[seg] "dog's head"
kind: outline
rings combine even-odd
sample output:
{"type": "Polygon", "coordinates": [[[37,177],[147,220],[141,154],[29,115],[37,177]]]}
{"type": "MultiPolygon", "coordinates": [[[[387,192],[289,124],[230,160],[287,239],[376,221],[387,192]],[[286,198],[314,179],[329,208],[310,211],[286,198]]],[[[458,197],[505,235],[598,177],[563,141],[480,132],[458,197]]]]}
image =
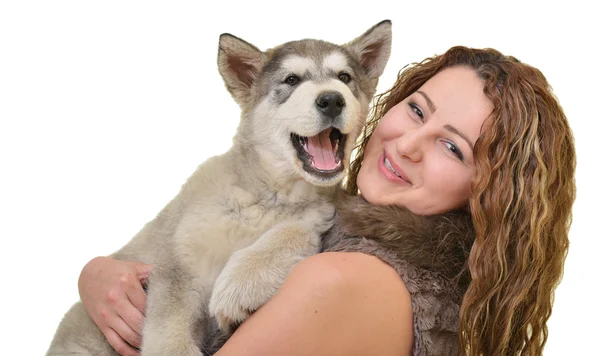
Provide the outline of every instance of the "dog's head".
{"type": "Polygon", "coordinates": [[[242,118],[236,140],[251,145],[276,177],[289,177],[291,173],[319,186],[328,186],[336,184],[343,178],[355,141],[364,125],[370,102],[375,92],[378,80],[386,65],[391,51],[391,21],[383,21],[350,42],[340,45],[318,40],[310,39],[289,42],[263,52],[251,44],[229,34],[221,35],[219,44],[218,67],[227,88],[242,110],[242,118]]]}

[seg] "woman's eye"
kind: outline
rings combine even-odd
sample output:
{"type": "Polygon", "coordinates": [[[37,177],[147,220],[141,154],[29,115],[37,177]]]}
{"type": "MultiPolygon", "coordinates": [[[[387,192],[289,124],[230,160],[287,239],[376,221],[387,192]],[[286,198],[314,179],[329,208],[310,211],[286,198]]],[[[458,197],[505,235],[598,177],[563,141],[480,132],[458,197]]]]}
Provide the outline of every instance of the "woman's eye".
{"type": "Polygon", "coordinates": [[[444,144],[448,149],[450,151],[458,158],[462,161],[464,160],[464,157],[462,153],[458,147],[454,144],[448,141],[444,141],[444,144]]]}
{"type": "Polygon", "coordinates": [[[292,86],[297,85],[295,84],[299,83],[300,79],[298,76],[294,75],[290,75],[284,80],[284,84],[285,83],[292,86]]]}
{"type": "Polygon", "coordinates": [[[343,72],[339,74],[338,77],[342,82],[347,84],[348,83],[352,80],[351,76],[347,73],[343,72]]]}
{"type": "Polygon", "coordinates": [[[413,112],[418,116],[421,121],[425,118],[424,117],[422,110],[417,105],[413,103],[409,103],[410,108],[412,112],[413,112]]]}

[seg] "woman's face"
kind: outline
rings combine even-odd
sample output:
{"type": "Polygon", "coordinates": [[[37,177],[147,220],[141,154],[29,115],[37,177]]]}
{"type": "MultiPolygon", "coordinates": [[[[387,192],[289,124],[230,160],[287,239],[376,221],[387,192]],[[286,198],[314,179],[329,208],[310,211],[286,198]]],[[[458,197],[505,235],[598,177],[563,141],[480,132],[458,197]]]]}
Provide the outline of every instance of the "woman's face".
{"type": "Polygon", "coordinates": [[[439,72],[414,93],[388,111],[374,131],[366,148],[362,165],[357,178],[358,188],[366,200],[373,204],[405,206],[414,213],[422,215],[438,214],[466,206],[470,192],[470,185],[474,173],[473,146],[479,137],[483,122],[492,113],[493,105],[483,91],[483,82],[472,69],[465,67],[452,67],[439,72]]]}

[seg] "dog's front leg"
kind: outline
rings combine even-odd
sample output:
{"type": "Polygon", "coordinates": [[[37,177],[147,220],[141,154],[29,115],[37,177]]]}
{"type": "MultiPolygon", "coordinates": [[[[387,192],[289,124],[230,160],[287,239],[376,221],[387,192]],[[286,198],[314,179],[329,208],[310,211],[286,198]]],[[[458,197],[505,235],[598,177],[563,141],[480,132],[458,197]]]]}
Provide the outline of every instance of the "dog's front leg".
{"type": "Polygon", "coordinates": [[[229,332],[232,325],[236,325],[246,320],[248,316],[259,308],[271,298],[278,290],[289,273],[296,264],[305,258],[317,253],[320,248],[320,237],[332,224],[333,208],[326,210],[326,214],[309,214],[299,221],[281,223],[265,233],[253,244],[246,248],[236,251],[225,266],[215,283],[211,297],[209,307],[210,315],[216,318],[220,328],[225,331],[229,332]]]}
{"type": "Polygon", "coordinates": [[[198,284],[197,280],[177,268],[161,268],[156,266],[149,280],[149,289],[141,352],[141,356],[202,356],[199,346],[202,341],[202,330],[201,323],[205,316],[201,313],[209,295],[208,289],[198,284]]]}

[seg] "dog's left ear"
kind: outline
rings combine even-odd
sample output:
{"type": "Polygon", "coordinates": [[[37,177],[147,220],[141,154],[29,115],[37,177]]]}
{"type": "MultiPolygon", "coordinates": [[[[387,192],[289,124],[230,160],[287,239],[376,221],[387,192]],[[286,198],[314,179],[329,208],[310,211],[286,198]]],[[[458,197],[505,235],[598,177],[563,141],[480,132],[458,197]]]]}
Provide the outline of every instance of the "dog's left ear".
{"type": "Polygon", "coordinates": [[[385,20],[372,27],[360,36],[345,45],[347,48],[358,57],[360,64],[366,72],[369,78],[374,79],[379,78],[382,74],[390,56],[391,52],[392,32],[391,30],[392,24],[390,20],[385,20]]]}
{"type": "Polygon", "coordinates": [[[258,76],[265,62],[266,55],[253,45],[245,41],[230,34],[222,34],[219,39],[218,64],[218,68],[228,90],[235,100],[240,106],[244,106],[248,104],[250,100],[250,89],[258,76]]]}

